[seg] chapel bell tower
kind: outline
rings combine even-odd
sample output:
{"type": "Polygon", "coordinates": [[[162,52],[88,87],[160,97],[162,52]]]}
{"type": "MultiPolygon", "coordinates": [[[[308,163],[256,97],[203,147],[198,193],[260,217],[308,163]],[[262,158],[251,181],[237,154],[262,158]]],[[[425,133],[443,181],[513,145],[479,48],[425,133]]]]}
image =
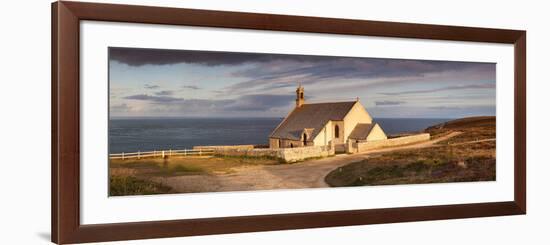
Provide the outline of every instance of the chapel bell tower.
{"type": "Polygon", "coordinates": [[[296,107],[299,107],[303,105],[305,101],[304,98],[304,89],[300,84],[296,90],[296,107]]]}

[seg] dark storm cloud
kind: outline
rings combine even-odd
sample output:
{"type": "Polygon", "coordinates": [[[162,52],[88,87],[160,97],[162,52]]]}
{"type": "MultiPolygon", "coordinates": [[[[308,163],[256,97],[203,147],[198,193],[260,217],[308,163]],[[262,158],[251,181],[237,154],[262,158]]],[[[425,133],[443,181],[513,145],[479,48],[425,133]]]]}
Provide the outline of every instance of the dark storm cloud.
{"type": "Polygon", "coordinates": [[[375,101],[376,106],[389,106],[398,105],[406,103],[407,102],[401,101],[375,101]]]}
{"type": "Polygon", "coordinates": [[[206,51],[179,50],[157,49],[119,48],[111,47],[109,51],[109,59],[132,66],[151,65],[162,65],[184,63],[209,66],[228,65],[239,65],[247,63],[268,63],[266,69],[258,69],[254,68],[235,73],[237,75],[247,77],[263,78],[267,79],[277,77],[301,74],[315,74],[319,78],[335,77],[380,76],[400,76],[413,73],[418,74],[451,70],[460,70],[478,66],[482,63],[489,68],[494,68],[494,64],[488,63],[441,61],[392,59],[347,57],[303,55],[274,54],[206,51]],[[293,69],[277,69],[289,63],[293,69]],[[301,66],[294,66],[300,62],[301,66]]]}
{"type": "Polygon", "coordinates": [[[166,96],[153,96],[145,94],[140,94],[136,95],[133,95],[124,97],[124,99],[135,100],[149,101],[159,103],[180,102],[185,100],[182,98],[178,98],[166,96]]]}
{"type": "Polygon", "coordinates": [[[397,95],[414,94],[418,94],[429,93],[447,91],[457,90],[472,89],[493,89],[495,88],[495,84],[475,84],[473,85],[451,86],[440,88],[433,89],[419,90],[408,91],[396,92],[386,92],[380,93],[378,94],[387,95],[397,95]]]}
{"type": "MultiPolygon", "coordinates": [[[[277,59],[280,55],[253,53],[221,52],[201,51],[178,50],[158,49],[118,48],[111,47],[109,50],[109,59],[132,66],[153,65],[163,65],[183,63],[197,64],[209,66],[228,65],[238,65],[250,62],[263,62],[277,59]]],[[[293,59],[301,60],[307,58],[299,56],[293,59]]]]}

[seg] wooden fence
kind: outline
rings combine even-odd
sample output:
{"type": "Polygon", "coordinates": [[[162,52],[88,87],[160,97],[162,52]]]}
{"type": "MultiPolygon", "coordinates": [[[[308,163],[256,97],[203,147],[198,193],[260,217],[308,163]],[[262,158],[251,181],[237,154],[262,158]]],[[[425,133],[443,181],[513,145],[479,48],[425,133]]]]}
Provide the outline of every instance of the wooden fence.
{"type": "Polygon", "coordinates": [[[187,149],[181,150],[160,150],[150,151],[140,152],[142,151],[127,153],[123,152],[121,153],[117,153],[109,154],[109,159],[119,159],[123,160],[128,159],[155,158],[161,158],[177,156],[207,156],[215,154],[213,149],[199,149],[195,150],[187,149]]]}

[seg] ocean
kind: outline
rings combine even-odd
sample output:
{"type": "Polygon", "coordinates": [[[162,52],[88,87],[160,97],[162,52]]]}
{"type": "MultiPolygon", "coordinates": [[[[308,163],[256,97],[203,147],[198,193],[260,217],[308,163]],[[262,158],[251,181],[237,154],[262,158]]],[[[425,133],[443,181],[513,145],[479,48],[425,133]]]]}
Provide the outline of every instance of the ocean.
{"type": "MultiPolygon", "coordinates": [[[[110,119],[109,124],[109,153],[146,151],[174,149],[188,149],[198,145],[268,144],[268,136],[277,125],[281,122],[282,118],[141,118],[137,119],[110,119]]],[[[436,124],[451,120],[447,119],[389,118],[375,119],[387,134],[395,134],[419,131],[436,124]]]]}

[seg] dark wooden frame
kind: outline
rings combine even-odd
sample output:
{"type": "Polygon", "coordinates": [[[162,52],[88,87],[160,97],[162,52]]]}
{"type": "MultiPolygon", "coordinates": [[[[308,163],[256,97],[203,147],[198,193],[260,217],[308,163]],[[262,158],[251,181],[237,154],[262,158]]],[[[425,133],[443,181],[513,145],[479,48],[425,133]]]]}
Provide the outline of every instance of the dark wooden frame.
{"type": "Polygon", "coordinates": [[[526,214],[526,31],[418,24],[278,15],[139,6],[68,2],[52,3],[52,148],[51,171],[52,210],[51,223],[52,241],[58,243],[73,243],[153,238],[262,231],[341,226],[463,218],[526,214]],[[105,21],[249,29],[389,37],[500,43],[513,44],[515,52],[515,101],[514,110],[515,114],[514,201],[504,202],[358,210],[216,218],[89,225],[80,225],[79,189],[80,181],[80,146],[79,125],[80,121],[79,68],[79,24],[81,20],[105,21]]]}

